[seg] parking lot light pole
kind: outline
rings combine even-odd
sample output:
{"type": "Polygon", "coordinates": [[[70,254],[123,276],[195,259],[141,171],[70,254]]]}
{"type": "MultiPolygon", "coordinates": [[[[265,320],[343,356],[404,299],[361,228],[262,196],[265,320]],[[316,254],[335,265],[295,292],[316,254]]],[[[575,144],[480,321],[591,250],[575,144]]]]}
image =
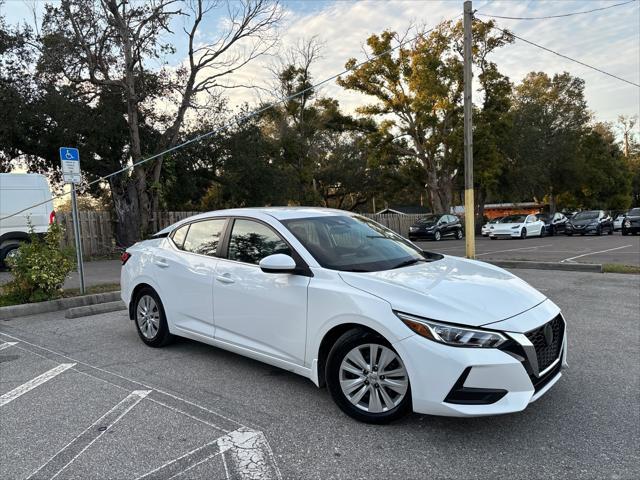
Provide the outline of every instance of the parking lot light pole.
{"type": "Polygon", "coordinates": [[[471,259],[475,259],[475,234],[474,201],[473,160],[472,115],[472,20],[473,14],[471,1],[465,1],[463,22],[464,32],[464,50],[463,54],[464,66],[463,78],[464,82],[464,165],[465,193],[464,197],[466,257],[471,259]]]}

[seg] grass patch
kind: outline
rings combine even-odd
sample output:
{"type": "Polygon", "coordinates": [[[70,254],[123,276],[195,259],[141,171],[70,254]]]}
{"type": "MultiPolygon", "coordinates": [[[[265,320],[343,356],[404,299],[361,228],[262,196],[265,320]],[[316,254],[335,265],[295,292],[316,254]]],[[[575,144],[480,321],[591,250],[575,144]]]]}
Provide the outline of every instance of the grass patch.
{"type": "MultiPolygon", "coordinates": [[[[120,290],[120,286],[119,283],[109,283],[107,284],[103,284],[91,286],[85,289],[85,295],[111,292],[120,290]]],[[[19,300],[12,296],[8,295],[0,295],[0,307],[17,305],[22,303],[19,300]]],[[[66,298],[80,296],[80,292],[79,288],[65,289],[60,298],[66,298]]]]}
{"type": "Polygon", "coordinates": [[[636,266],[620,264],[614,264],[608,263],[610,264],[603,264],[602,268],[604,273],[612,273],[633,274],[640,274],[640,266],[636,266]]]}

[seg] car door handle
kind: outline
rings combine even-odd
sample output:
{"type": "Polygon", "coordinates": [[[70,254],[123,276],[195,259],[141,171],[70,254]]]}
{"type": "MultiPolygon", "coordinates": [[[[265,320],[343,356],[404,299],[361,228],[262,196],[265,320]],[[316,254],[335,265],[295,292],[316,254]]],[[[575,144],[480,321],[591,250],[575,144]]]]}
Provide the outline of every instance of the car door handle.
{"type": "Polygon", "coordinates": [[[217,276],[217,281],[224,284],[232,284],[236,282],[231,278],[230,274],[226,273],[228,274],[225,274],[217,276]]]}
{"type": "Polygon", "coordinates": [[[165,259],[161,258],[156,258],[154,261],[154,263],[158,266],[162,268],[168,268],[169,266],[168,262],[165,259]]]}

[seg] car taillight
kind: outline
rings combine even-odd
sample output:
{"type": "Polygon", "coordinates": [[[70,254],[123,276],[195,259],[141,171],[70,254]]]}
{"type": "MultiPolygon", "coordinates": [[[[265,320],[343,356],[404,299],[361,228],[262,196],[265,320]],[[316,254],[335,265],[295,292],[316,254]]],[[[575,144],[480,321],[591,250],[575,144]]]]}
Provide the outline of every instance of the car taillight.
{"type": "Polygon", "coordinates": [[[122,265],[124,266],[131,257],[131,254],[125,251],[126,252],[123,252],[120,258],[121,258],[122,265]]]}
{"type": "Polygon", "coordinates": [[[55,211],[51,211],[49,217],[49,224],[51,225],[55,222],[56,216],[56,215],[55,211]]]}

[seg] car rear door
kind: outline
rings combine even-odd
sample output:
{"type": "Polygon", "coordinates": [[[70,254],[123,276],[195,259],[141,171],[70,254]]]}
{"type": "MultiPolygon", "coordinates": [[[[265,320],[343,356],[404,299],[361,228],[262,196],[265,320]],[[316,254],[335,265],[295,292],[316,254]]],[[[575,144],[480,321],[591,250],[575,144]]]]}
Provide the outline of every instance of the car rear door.
{"type": "Polygon", "coordinates": [[[213,300],[213,284],[216,266],[218,262],[217,251],[227,220],[226,218],[210,218],[203,220],[195,221],[176,230],[166,242],[173,242],[163,249],[154,254],[153,263],[154,277],[161,289],[160,294],[171,329],[175,333],[185,333],[189,336],[200,335],[210,340],[214,337],[213,300]]]}
{"type": "Polygon", "coordinates": [[[214,289],[216,340],[280,360],[299,365],[304,363],[306,337],[307,307],[307,289],[310,277],[289,273],[264,273],[257,263],[263,258],[274,253],[293,254],[291,247],[272,227],[258,220],[246,218],[236,218],[231,225],[225,247],[225,258],[221,258],[216,268],[214,289]]]}

